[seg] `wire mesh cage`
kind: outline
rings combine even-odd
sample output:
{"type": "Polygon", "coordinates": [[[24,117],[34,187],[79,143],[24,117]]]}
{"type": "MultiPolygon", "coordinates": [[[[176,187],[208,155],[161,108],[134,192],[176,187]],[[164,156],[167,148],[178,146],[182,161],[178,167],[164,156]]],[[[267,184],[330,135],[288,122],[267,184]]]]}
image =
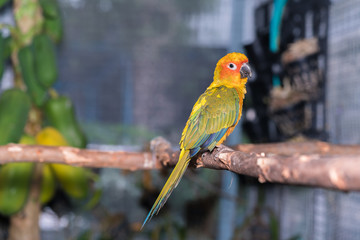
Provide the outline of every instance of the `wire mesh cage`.
{"type": "MultiPolygon", "coordinates": [[[[327,112],[329,139],[332,142],[342,144],[360,144],[360,123],[358,119],[360,118],[360,97],[359,99],[360,85],[359,77],[360,71],[360,64],[358,60],[360,57],[360,32],[359,28],[360,20],[360,1],[341,0],[333,2],[330,11],[329,21],[328,46],[327,97],[327,112]]],[[[360,239],[360,194],[356,192],[346,194],[338,192],[331,202],[331,206],[328,210],[333,212],[332,216],[329,220],[327,227],[329,231],[332,229],[333,235],[330,239],[360,239]]]]}
{"type": "Polygon", "coordinates": [[[309,129],[311,126],[312,121],[311,120],[311,114],[312,114],[310,106],[304,101],[295,104],[284,109],[277,110],[271,115],[273,120],[283,135],[290,137],[309,129]]]}
{"type": "Polygon", "coordinates": [[[360,18],[360,4],[356,1],[342,0],[344,1],[336,1],[333,5],[330,14],[329,49],[328,67],[327,80],[328,78],[327,90],[327,114],[330,139],[332,142],[339,143],[355,144],[360,142],[360,123],[358,120],[360,116],[360,98],[358,97],[360,90],[360,83],[359,79],[360,69],[360,64],[358,60],[360,57],[360,32],[359,28],[360,18]]]}

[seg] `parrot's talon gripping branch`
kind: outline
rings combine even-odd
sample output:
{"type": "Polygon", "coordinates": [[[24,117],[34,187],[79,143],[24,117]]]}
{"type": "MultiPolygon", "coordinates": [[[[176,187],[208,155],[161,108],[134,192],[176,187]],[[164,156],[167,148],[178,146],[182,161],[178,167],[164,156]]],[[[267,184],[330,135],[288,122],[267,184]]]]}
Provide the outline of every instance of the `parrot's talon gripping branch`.
{"type": "MultiPolygon", "coordinates": [[[[214,166],[221,166],[221,169],[231,170],[231,155],[233,151],[233,150],[221,144],[220,146],[215,147],[212,154],[214,157],[213,156],[214,162],[214,166]]],[[[211,156],[210,157],[211,159],[211,156]]]]}

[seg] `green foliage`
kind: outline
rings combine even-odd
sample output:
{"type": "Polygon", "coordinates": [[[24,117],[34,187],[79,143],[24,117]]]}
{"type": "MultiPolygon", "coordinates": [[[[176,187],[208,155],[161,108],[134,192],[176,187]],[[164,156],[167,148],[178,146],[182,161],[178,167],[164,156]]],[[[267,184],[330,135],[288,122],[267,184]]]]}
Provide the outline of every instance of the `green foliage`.
{"type": "Polygon", "coordinates": [[[6,66],[6,60],[10,57],[11,51],[11,37],[8,37],[4,38],[0,32],[0,83],[6,66]]]}
{"type": "Polygon", "coordinates": [[[44,29],[45,33],[56,43],[58,43],[62,40],[63,34],[63,29],[62,22],[60,18],[55,18],[57,19],[45,19],[44,25],[44,29]]]}
{"type": "Polygon", "coordinates": [[[9,36],[4,39],[4,47],[5,47],[3,56],[4,58],[4,60],[6,60],[10,57],[12,50],[12,48],[13,40],[11,36],[9,36]]]}
{"type": "Polygon", "coordinates": [[[9,0],[0,0],[0,8],[4,6],[5,4],[9,2],[9,0]]]}
{"type": "Polygon", "coordinates": [[[39,1],[42,8],[44,17],[48,19],[55,19],[60,18],[59,8],[58,7],[57,0],[41,0],[39,1]]]}

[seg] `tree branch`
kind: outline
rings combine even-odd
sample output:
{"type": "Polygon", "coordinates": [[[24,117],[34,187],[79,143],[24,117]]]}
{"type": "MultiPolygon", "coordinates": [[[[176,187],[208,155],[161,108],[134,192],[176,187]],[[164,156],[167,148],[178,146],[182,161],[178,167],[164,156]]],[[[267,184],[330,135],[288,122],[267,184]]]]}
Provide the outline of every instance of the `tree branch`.
{"type": "MultiPolygon", "coordinates": [[[[231,148],[222,145],[216,148],[211,152],[204,152],[195,157],[190,165],[197,168],[201,167],[222,170],[228,170],[240,174],[255,177],[261,182],[273,182],[320,187],[343,190],[360,190],[360,176],[358,168],[360,164],[360,146],[334,145],[329,143],[314,141],[315,142],[293,143],[257,144],[238,145],[231,148]]],[[[171,144],[161,137],[151,140],[151,152],[125,152],[121,151],[109,152],[80,149],[69,147],[54,147],[30,145],[11,144],[0,146],[0,163],[29,161],[34,162],[63,163],[78,166],[91,167],[111,167],[129,170],[159,169],[163,167],[171,167],[177,163],[179,152],[172,149],[171,144]]]]}
{"type": "Polygon", "coordinates": [[[9,145],[0,146],[0,164],[11,162],[37,162],[58,163],[62,163],[76,166],[100,168],[119,168],[133,171],[143,169],[157,169],[161,168],[161,163],[157,161],[149,152],[139,153],[135,152],[113,151],[101,151],[85,149],[81,149],[70,147],[56,147],[37,145],[7,144],[9,145]]]}

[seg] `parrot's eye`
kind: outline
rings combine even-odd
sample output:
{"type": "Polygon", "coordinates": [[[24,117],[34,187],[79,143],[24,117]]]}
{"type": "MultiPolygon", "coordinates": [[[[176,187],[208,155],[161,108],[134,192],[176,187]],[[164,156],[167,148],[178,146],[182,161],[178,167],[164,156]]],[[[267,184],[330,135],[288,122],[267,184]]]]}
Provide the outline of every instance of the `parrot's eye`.
{"type": "Polygon", "coordinates": [[[229,63],[228,66],[228,68],[232,70],[236,70],[237,68],[236,64],[233,63],[229,63]]]}

